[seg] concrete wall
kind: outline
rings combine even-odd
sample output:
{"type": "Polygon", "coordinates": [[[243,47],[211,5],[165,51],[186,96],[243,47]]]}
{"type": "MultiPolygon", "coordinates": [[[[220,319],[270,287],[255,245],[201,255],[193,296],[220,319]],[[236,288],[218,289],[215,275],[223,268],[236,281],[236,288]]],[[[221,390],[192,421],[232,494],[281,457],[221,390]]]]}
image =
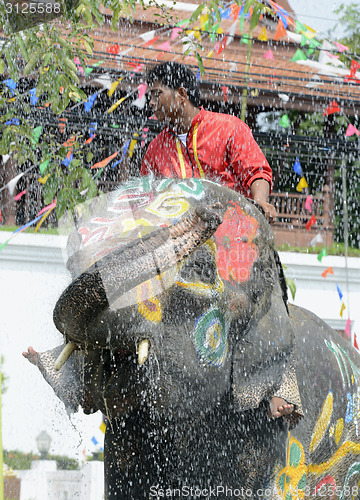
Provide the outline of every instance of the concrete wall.
{"type": "Polygon", "coordinates": [[[56,461],[50,461],[40,460],[36,462],[33,462],[30,470],[18,471],[18,476],[21,480],[20,500],[93,500],[102,500],[104,497],[104,480],[103,463],[94,461],[86,462],[81,470],[75,471],[56,470],[56,461]]]}
{"type": "MultiPolygon", "coordinates": [[[[83,459],[83,449],[88,453],[97,450],[91,441],[92,435],[102,444],[102,435],[99,429],[101,414],[86,416],[80,412],[69,419],[61,402],[57,399],[36,368],[28,363],[20,353],[30,345],[41,351],[59,344],[61,339],[52,322],[52,311],[58,297],[70,280],[62,259],[62,248],[66,241],[58,236],[51,236],[19,234],[0,253],[0,352],[5,358],[4,372],[8,377],[8,391],[3,397],[3,440],[5,449],[19,449],[25,451],[36,451],[35,438],[44,429],[52,436],[51,453],[64,454],[83,459]]],[[[360,333],[360,259],[348,258],[348,279],[346,279],[345,261],[344,257],[325,257],[322,263],[318,262],[316,255],[287,253],[281,253],[282,262],[287,266],[286,274],[295,281],[297,288],[295,303],[309,309],[328,322],[333,327],[344,330],[349,310],[354,332],[360,333]],[[342,319],[339,314],[341,305],[336,288],[338,283],[343,293],[346,309],[342,319]],[[330,265],[335,273],[323,278],[320,273],[330,265]]],[[[0,231],[0,245],[10,235],[0,231]]]]}

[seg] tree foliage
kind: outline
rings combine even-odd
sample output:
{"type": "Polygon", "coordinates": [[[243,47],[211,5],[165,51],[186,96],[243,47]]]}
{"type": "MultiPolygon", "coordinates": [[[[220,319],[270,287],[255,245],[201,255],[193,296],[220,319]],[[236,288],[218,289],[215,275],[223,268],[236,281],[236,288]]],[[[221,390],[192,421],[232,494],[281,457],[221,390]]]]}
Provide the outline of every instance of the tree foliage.
{"type": "MultiPolygon", "coordinates": [[[[35,460],[39,460],[39,456],[31,452],[27,453],[17,450],[12,450],[8,451],[4,450],[4,462],[6,465],[14,470],[27,470],[31,468],[31,463],[35,460]]],[[[79,470],[80,468],[78,461],[76,459],[61,455],[48,455],[46,460],[55,460],[57,463],[57,470],[79,470]]]]}
{"type": "MultiPolygon", "coordinates": [[[[22,77],[33,78],[36,89],[36,97],[45,96],[54,113],[60,114],[72,104],[87,100],[87,96],[81,88],[74,59],[78,58],[82,66],[86,68],[86,57],[92,57],[94,46],[91,34],[94,29],[105,22],[104,7],[110,15],[112,30],[117,31],[120,18],[128,18],[129,22],[138,2],[129,0],[77,0],[75,6],[64,8],[65,14],[62,18],[62,24],[51,22],[14,32],[8,18],[6,3],[0,3],[0,22],[5,34],[5,40],[0,49],[0,72],[5,80],[11,79],[17,83],[22,77]]],[[[69,147],[57,143],[50,135],[42,134],[41,139],[34,139],[34,127],[29,118],[30,109],[28,95],[19,91],[19,87],[11,90],[3,81],[0,85],[0,154],[13,156],[19,167],[29,163],[45,166],[42,172],[44,176],[44,200],[46,204],[57,198],[57,205],[56,209],[58,218],[68,209],[97,195],[97,187],[88,169],[84,166],[85,160],[81,145],[81,137],[75,133],[75,139],[69,147]],[[65,168],[62,162],[72,147],[73,161],[65,168]]],[[[209,0],[198,6],[192,15],[188,27],[196,27],[200,15],[209,12],[207,30],[216,32],[216,25],[221,19],[219,4],[213,0],[209,0]]],[[[164,6],[156,0],[150,0],[146,5],[156,7],[159,24],[173,26],[178,22],[171,8],[164,6]]],[[[189,39],[185,29],[181,35],[187,47],[184,55],[192,54],[196,57],[200,70],[204,71],[201,54],[202,46],[196,39],[189,39]]],[[[256,25],[264,8],[270,10],[257,0],[246,0],[244,7],[244,15],[253,7],[252,28],[256,25]]],[[[142,8],[147,9],[144,0],[140,0],[142,8]]],[[[241,0],[236,2],[242,5],[241,0]]]]}

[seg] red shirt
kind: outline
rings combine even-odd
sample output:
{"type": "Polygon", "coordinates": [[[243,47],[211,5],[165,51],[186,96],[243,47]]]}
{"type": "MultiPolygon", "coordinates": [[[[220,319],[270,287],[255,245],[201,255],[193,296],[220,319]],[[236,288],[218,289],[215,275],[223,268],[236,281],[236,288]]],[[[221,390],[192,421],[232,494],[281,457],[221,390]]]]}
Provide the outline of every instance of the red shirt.
{"type": "Polygon", "coordinates": [[[140,174],[145,175],[151,171],[156,174],[171,178],[180,178],[203,177],[234,189],[247,197],[250,197],[250,186],[255,179],[266,179],[272,189],[272,171],[264,155],[256,142],[248,126],[235,116],[205,111],[202,107],[200,112],[194,117],[187,138],[187,149],[180,140],[176,141],[176,134],[167,126],[156,138],[152,140],[147,150],[141,167],[140,174]]]}

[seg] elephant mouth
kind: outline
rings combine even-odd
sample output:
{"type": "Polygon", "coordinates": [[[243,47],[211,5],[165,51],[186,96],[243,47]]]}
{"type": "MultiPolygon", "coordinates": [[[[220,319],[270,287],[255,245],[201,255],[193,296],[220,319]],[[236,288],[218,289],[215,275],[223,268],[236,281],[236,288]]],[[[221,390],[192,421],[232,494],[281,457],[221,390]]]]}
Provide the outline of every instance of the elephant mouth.
{"type": "MultiPolygon", "coordinates": [[[[98,319],[117,299],[136,287],[150,279],[160,275],[186,258],[213,235],[223,220],[224,207],[219,203],[208,206],[200,205],[192,212],[171,226],[158,229],[135,241],[123,247],[118,248],[98,261],[73,281],[61,295],[54,309],[53,318],[55,324],[59,331],[63,333],[69,342],[66,346],[56,362],[56,369],[60,369],[74,350],[79,346],[90,344],[86,332],[93,329],[98,319]]],[[[149,348],[150,344],[148,339],[142,339],[138,344],[138,361],[140,365],[144,364],[149,354],[149,348]]],[[[94,348],[106,345],[106,338],[96,340],[94,348]]]]}

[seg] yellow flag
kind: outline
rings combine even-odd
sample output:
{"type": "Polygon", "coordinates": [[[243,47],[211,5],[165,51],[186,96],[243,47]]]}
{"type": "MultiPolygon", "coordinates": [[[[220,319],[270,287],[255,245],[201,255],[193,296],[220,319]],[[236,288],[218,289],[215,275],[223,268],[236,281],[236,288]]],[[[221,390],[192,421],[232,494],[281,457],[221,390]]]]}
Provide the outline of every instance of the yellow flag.
{"type": "Polygon", "coordinates": [[[303,189],[308,187],[308,185],[306,181],[305,177],[301,177],[301,178],[297,186],[296,185],[296,189],[298,192],[302,192],[302,188],[303,189]]]}
{"type": "Polygon", "coordinates": [[[258,37],[257,37],[259,41],[263,41],[266,42],[267,40],[267,34],[265,26],[260,32],[258,37]]]}
{"type": "Polygon", "coordinates": [[[208,20],[208,14],[204,14],[206,15],[201,15],[200,18],[200,26],[202,31],[206,30],[205,29],[205,25],[208,20]]]}
{"type": "Polygon", "coordinates": [[[340,314],[341,318],[343,317],[343,313],[346,308],[344,303],[342,303],[340,314]]]}
{"type": "Polygon", "coordinates": [[[47,180],[51,174],[50,173],[48,174],[44,177],[38,179],[39,182],[43,184],[45,184],[47,180]]]}
{"type": "Polygon", "coordinates": [[[100,428],[100,429],[105,435],[106,428],[106,424],[103,422],[102,422],[99,428],[100,428]]]}
{"type": "Polygon", "coordinates": [[[211,50],[207,55],[206,57],[209,58],[211,58],[213,54],[213,50],[211,50]]]}
{"type": "Polygon", "coordinates": [[[124,77],[122,77],[116,81],[112,82],[109,90],[108,91],[108,97],[111,97],[115,91],[117,87],[124,77]]]}
{"type": "MultiPolygon", "coordinates": [[[[132,139],[134,140],[131,140],[129,147],[129,157],[132,158],[134,150],[134,148],[138,141],[136,139],[132,139]]],[[[135,133],[134,135],[136,135],[135,133]]]]}
{"type": "Polygon", "coordinates": [[[115,110],[128,96],[125,96],[120,99],[107,110],[107,112],[108,114],[115,110]]]}
{"type": "Polygon", "coordinates": [[[51,209],[43,215],[43,216],[40,220],[35,229],[35,233],[38,232],[39,229],[44,221],[50,214],[55,207],[54,207],[51,209]]]}

